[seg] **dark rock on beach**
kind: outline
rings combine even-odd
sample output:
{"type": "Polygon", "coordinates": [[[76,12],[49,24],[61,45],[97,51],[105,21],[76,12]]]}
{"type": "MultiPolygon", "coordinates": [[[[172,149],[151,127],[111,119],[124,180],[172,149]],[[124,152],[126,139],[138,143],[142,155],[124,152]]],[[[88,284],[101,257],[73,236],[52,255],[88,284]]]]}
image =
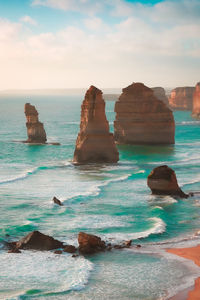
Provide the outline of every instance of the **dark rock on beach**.
{"type": "Polygon", "coordinates": [[[153,170],[152,170],[147,179],[147,184],[150,189],[151,189],[152,193],[152,194],[161,195],[168,195],[177,196],[181,198],[186,198],[189,196],[183,192],[178,185],[177,179],[174,170],[165,165],[154,168],[153,170]]]}
{"type": "Polygon", "coordinates": [[[63,206],[63,204],[58,198],[54,197],[53,200],[54,203],[60,206],[63,206]]]}
{"type": "Polygon", "coordinates": [[[40,251],[47,250],[52,250],[63,247],[63,243],[47,235],[43,234],[38,231],[33,231],[16,243],[16,248],[21,249],[42,250],[40,251]]]}

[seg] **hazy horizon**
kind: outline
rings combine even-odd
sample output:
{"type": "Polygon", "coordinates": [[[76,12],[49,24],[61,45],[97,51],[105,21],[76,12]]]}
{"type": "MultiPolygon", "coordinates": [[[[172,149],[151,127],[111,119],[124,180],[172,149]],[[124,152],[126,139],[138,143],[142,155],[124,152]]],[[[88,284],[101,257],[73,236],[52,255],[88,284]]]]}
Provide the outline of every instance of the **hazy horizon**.
{"type": "Polygon", "coordinates": [[[200,39],[199,35],[200,29],[200,0],[104,0],[100,1],[94,0],[0,0],[0,61],[2,76],[0,82],[0,90],[23,89],[63,89],[88,87],[92,84],[101,89],[108,86],[121,88],[129,85],[133,82],[142,82],[149,87],[158,86],[166,87],[193,86],[200,80],[200,39]]]}

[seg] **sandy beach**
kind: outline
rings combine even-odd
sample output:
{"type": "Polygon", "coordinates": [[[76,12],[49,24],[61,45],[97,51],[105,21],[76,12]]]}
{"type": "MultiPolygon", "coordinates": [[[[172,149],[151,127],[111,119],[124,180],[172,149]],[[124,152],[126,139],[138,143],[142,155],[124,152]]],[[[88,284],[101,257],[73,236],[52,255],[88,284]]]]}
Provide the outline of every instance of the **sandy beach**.
{"type": "MultiPolygon", "coordinates": [[[[165,250],[168,252],[171,253],[178,255],[187,259],[193,260],[196,265],[200,266],[200,245],[197,245],[199,246],[188,248],[179,248],[169,249],[165,250]]],[[[196,279],[195,282],[194,286],[179,293],[170,299],[171,300],[199,300],[200,298],[200,277],[196,279]]]]}

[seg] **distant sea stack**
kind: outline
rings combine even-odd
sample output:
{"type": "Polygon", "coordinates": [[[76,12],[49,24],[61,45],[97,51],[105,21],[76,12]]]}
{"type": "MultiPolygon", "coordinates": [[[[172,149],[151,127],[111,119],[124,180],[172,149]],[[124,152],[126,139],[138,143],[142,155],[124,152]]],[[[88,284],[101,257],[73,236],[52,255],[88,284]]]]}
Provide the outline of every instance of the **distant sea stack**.
{"type": "Polygon", "coordinates": [[[151,189],[152,193],[152,194],[159,195],[170,195],[177,196],[182,198],[186,198],[190,195],[185,194],[180,188],[177,181],[176,175],[173,169],[172,169],[166,165],[165,165],[154,168],[148,176],[147,180],[147,184],[150,189],[151,189]]]}
{"type": "Polygon", "coordinates": [[[123,89],[121,95],[115,105],[116,118],[114,124],[115,133],[114,134],[116,142],[120,144],[174,144],[175,124],[172,111],[161,101],[156,98],[152,89],[147,87],[142,83],[134,83],[123,89]]]}
{"type": "Polygon", "coordinates": [[[185,110],[192,111],[193,105],[193,95],[195,88],[193,87],[178,87],[174,89],[171,92],[169,99],[169,105],[171,109],[176,110],[185,110]]]}
{"type": "Polygon", "coordinates": [[[91,86],[85,94],[85,98],[82,104],[81,109],[81,114],[80,131],[77,138],[76,145],[73,162],[82,164],[87,163],[116,163],[119,159],[119,154],[115,144],[113,134],[109,132],[109,125],[105,113],[105,103],[102,97],[102,91],[93,86],[91,86]]]}
{"type": "Polygon", "coordinates": [[[39,122],[38,117],[38,113],[35,107],[29,103],[26,103],[25,106],[25,113],[27,121],[26,123],[28,139],[26,142],[29,143],[42,143],[42,144],[46,143],[47,139],[46,138],[46,133],[44,129],[43,123],[39,122]]]}
{"type": "Polygon", "coordinates": [[[168,99],[165,92],[165,89],[161,87],[156,87],[152,88],[152,89],[156,98],[162,101],[168,106],[169,104],[168,99]]]}
{"type": "Polygon", "coordinates": [[[193,107],[192,116],[198,118],[200,118],[200,83],[199,81],[196,85],[193,97],[193,107]]]}

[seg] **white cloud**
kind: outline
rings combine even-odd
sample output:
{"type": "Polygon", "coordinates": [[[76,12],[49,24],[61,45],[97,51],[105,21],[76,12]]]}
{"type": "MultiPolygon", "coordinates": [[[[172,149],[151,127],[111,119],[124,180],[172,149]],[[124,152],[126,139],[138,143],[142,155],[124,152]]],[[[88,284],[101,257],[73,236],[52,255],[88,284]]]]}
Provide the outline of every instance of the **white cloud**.
{"type": "MultiPolygon", "coordinates": [[[[181,0],[181,5],[177,6],[171,0],[150,7],[139,5],[126,4],[123,10],[123,21],[117,24],[108,24],[98,16],[88,16],[83,20],[85,28],[81,22],[74,26],[68,26],[58,31],[34,34],[26,28],[26,24],[12,23],[7,20],[0,20],[0,60],[1,70],[4,75],[0,82],[0,89],[11,86],[15,88],[76,87],[86,87],[93,83],[100,87],[119,86],[125,86],[134,81],[142,81],[151,86],[160,85],[171,86],[169,85],[194,84],[199,81],[200,55],[200,22],[197,17],[198,4],[196,0],[190,0],[190,17],[186,17],[186,9],[189,0],[181,0]]],[[[69,8],[73,1],[34,0],[35,4],[39,3],[55,5],[59,3],[65,9],[69,8]]],[[[78,0],[76,4],[88,6],[91,0],[78,0]]],[[[121,0],[115,0],[118,5],[123,4],[121,0]]],[[[118,13],[114,9],[111,13],[118,13]]],[[[101,4],[107,1],[103,0],[101,4]]],[[[109,3],[114,3],[110,0],[109,3]]]]}
{"type": "Polygon", "coordinates": [[[35,26],[37,25],[37,21],[30,17],[31,16],[25,15],[27,16],[23,16],[20,20],[22,22],[35,26]]]}
{"type": "Polygon", "coordinates": [[[33,0],[32,5],[35,6],[44,6],[48,7],[62,10],[67,11],[76,11],[83,12],[87,14],[94,14],[102,10],[102,9],[104,5],[104,0],[100,1],[92,0],[33,0]]]}

